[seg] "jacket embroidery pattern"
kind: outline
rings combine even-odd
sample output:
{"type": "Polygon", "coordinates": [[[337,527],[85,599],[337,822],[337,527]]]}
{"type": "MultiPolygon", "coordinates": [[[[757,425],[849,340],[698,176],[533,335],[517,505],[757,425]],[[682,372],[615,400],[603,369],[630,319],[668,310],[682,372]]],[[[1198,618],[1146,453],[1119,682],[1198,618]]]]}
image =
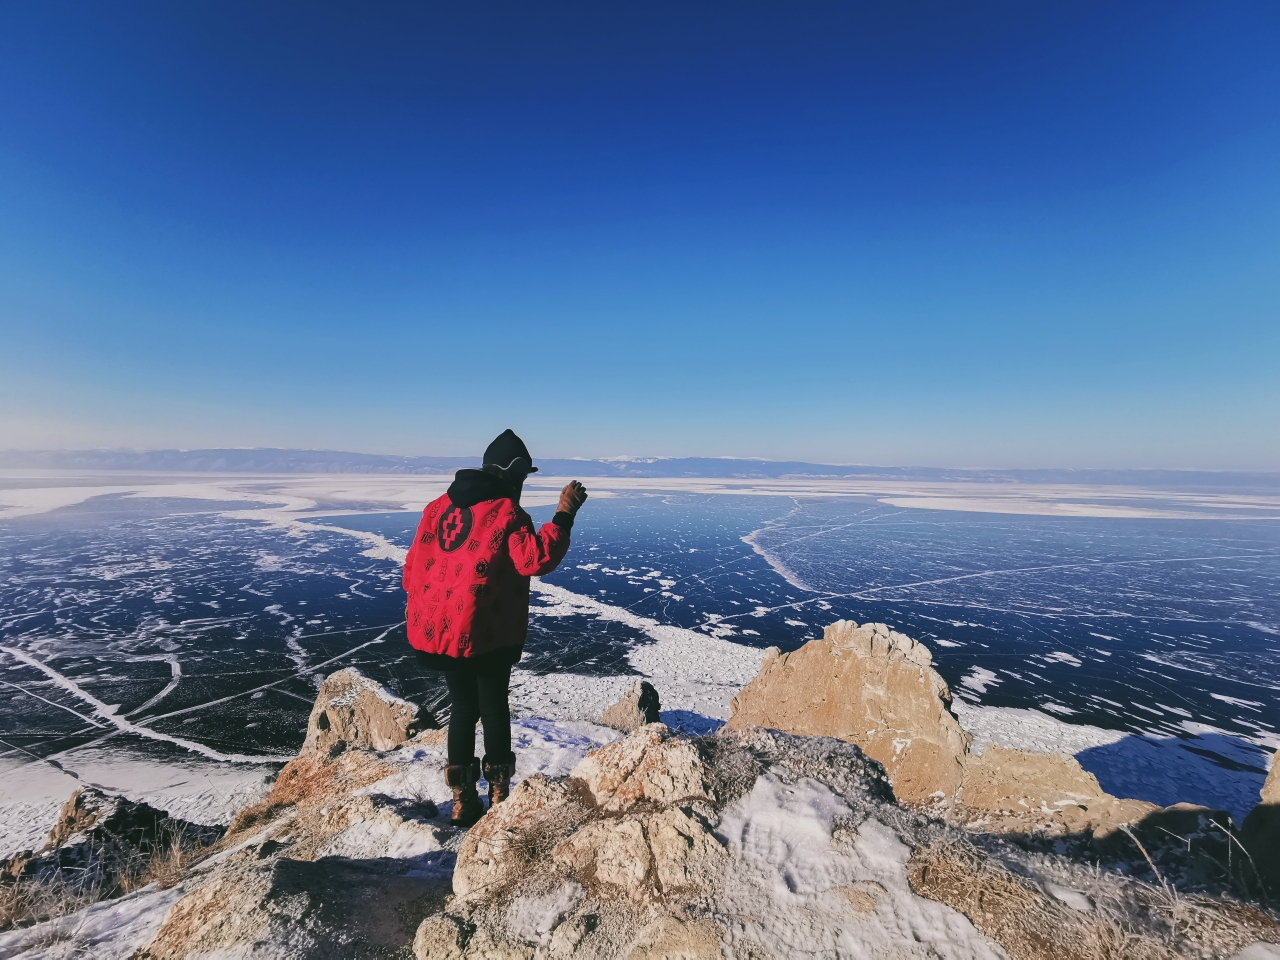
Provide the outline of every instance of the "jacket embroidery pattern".
{"type": "Polygon", "coordinates": [[[468,508],[454,505],[446,494],[427,506],[403,567],[403,585],[408,595],[407,629],[410,645],[421,651],[457,657],[475,656],[503,647],[523,645],[528,631],[529,578],[552,572],[564,557],[569,547],[569,531],[551,522],[537,529],[525,511],[508,498],[481,501],[468,508]],[[454,562],[449,555],[466,545],[467,562],[454,562]]]}

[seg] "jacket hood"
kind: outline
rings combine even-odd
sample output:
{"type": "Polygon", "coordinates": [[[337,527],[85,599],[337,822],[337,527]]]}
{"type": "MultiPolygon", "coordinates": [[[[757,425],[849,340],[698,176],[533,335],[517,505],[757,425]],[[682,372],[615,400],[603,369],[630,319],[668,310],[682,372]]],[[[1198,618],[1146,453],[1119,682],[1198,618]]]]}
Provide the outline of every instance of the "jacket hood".
{"type": "Polygon", "coordinates": [[[513,483],[493,473],[481,470],[463,469],[455,473],[455,479],[448,489],[447,493],[452,503],[460,507],[471,507],[480,502],[504,498],[509,498],[518,504],[522,485],[513,483]]]}

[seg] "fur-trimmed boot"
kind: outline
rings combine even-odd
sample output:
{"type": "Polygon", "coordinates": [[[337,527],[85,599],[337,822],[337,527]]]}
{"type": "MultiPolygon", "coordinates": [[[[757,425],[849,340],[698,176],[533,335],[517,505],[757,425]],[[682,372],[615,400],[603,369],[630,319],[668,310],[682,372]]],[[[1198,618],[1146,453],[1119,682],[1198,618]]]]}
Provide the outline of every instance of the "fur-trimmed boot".
{"type": "Polygon", "coordinates": [[[490,808],[506,799],[510,792],[511,779],[515,771],[515,756],[513,752],[504,757],[485,756],[483,765],[484,779],[488,782],[489,788],[488,796],[490,808]]]}
{"type": "Polygon", "coordinates": [[[465,829],[475,824],[483,815],[485,810],[479,798],[476,785],[479,778],[479,762],[473,758],[467,765],[450,765],[445,768],[445,777],[447,785],[452,788],[454,798],[451,819],[451,825],[465,829]]]}

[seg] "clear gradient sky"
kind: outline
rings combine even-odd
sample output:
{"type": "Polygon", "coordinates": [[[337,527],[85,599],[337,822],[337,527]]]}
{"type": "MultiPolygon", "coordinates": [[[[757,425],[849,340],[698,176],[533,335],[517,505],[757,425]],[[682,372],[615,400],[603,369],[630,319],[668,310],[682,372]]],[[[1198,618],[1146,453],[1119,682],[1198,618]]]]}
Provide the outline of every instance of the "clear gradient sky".
{"type": "Polygon", "coordinates": [[[540,456],[727,455],[924,465],[1280,468],[1280,4],[1275,2],[919,3],[377,3],[42,1],[0,4],[0,447],[293,446],[410,454],[476,454],[502,427],[516,427],[540,456]]]}

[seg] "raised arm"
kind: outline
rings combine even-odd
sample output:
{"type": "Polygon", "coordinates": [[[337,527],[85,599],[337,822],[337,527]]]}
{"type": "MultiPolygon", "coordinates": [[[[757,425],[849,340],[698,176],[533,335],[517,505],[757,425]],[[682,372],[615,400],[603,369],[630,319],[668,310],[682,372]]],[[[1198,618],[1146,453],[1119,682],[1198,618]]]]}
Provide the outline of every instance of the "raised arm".
{"type": "Polygon", "coordinates": [[[518,573],[527,576],[541,576],[554,570],[565,556],[569,546],[571,529],[577,511],[588,496],[585,489],[578,481],[573,481],[562,490],[557,512],[552,521],[535,531],[531,519],[522,510],[518,511],[508,535],[508,550],[518,573]]]}

